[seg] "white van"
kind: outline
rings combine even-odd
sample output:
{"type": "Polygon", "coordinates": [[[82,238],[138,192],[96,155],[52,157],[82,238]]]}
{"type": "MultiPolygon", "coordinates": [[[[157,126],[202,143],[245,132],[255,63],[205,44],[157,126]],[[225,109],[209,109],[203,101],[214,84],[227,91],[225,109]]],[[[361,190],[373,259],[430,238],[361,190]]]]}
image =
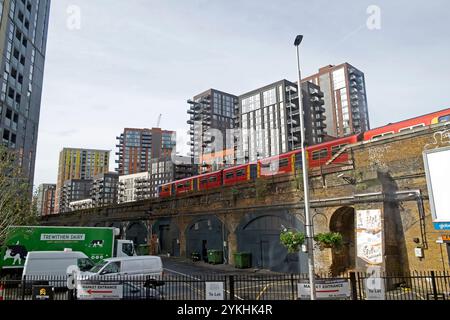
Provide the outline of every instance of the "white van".
{"type": "Polygon", "coordinates": [[[138,256],[134,257],[121,257],[106,259],[99,263],[88,272],[82,273],[89,278],[112,278],[117,277],[136,278],[140,278],[144,276],[153,278],[154,279],[160,279],[163,275],[163,267],[161,258],[157,256],[138,256]]]}
{"type": "Polygon", "coordinates": [[[63,287],[67,285],[65,280],[68,273],[68,268],[71,266],[77,266],[82,271],[90,270],[95,264],[94,262],[87,257],[84,253],[80,252],[64,251],[60,252],[54,251],[37,251],[33,252],[29,252],[27,255],[23,271],[22,278],[33,282],[38,281],[44,281],[55,287],[63,287]]]}

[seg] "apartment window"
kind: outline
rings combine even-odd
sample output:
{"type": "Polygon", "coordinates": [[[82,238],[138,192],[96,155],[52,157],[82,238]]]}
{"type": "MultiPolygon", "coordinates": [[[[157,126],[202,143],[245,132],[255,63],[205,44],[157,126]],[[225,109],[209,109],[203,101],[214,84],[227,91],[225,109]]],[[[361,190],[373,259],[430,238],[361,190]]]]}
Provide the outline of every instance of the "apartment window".
{"type": "Polygon", "coordinates": [[[9,130],[5,129],[4,128],[3,134],[3,138],[4,142],[9,142],[9,138],[10,134],[9,130]]]}
{"type": "Polygon", "coordinates": [[[20,52],[15,48],[14,47],[13,56],[18,60],[19,60],[20,54],[20,52]]]}
{"type": "Polygon", "coordinates": [[[8,93],[8,97],[12,99],[14,99],[15,95],[15,93],[14,89],[10,88],[9,87],[8,93]]]}

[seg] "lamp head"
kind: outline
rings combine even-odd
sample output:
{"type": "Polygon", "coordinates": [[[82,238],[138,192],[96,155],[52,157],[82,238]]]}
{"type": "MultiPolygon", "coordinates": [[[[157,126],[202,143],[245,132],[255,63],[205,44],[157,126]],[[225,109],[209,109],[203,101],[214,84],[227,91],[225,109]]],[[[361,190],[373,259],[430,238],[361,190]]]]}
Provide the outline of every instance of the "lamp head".
{"type": "Polygon", "coordinates": [[[295,46],[299,46],[301,43],[303,39],[303,35],[297,35],[297,36],[294,43],[295,46]]]}

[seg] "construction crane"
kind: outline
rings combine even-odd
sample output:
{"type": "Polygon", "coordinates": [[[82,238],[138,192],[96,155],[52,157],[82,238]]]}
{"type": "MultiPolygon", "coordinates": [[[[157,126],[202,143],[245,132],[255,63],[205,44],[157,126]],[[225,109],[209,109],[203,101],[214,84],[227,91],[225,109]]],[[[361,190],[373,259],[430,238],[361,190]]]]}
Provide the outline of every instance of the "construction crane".
{"type": "Polygon", "coordinates": [[[161,113],[158,118],[156,129],[157,128],[161,127],[160,126],[162,115],[161,113]]]}

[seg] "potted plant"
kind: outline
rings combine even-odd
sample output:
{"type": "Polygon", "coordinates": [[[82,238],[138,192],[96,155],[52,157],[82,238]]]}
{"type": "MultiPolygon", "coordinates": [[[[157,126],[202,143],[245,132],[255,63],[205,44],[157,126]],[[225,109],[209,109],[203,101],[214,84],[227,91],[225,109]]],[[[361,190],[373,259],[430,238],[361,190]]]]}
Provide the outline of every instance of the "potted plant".
{"type": "Polygon", "coordinates": [[[317,234],[314,238],[315,241],[320,250],[323,250],[327,248],[340,248],[343,244],[343,238],[341,234],[336,232],[326,232],[328,233],[323,233],[317,234]]]}
{"type": "Polygon", "coordinates": [[[295,253],[299,251],[300,251],[300,247],[304,244],[305,239],[305,235],[304,233],[285,230],[280,234],[280,240],[283,245],[287,248],[289,253],[295,253]]]}

